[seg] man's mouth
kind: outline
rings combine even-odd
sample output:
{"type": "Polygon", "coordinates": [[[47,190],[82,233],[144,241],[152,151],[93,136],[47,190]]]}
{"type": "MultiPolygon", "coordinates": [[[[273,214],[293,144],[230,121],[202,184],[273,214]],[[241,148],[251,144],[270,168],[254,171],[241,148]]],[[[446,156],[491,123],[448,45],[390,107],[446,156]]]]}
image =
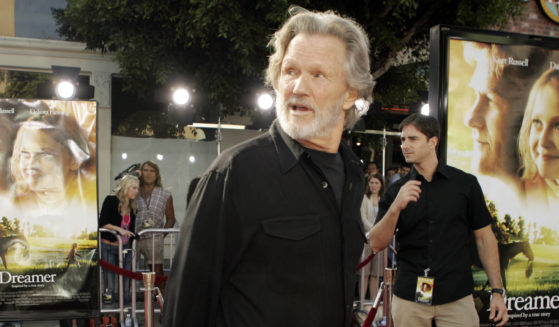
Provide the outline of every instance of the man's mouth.
{"type": "Polygon", "coordinates": [[[313,112],[313,110],[309,107],[303,105],[295,104],[296,105],[291,105],[289,108],[292,115],[297,116],[305,116],[313,112]]]}

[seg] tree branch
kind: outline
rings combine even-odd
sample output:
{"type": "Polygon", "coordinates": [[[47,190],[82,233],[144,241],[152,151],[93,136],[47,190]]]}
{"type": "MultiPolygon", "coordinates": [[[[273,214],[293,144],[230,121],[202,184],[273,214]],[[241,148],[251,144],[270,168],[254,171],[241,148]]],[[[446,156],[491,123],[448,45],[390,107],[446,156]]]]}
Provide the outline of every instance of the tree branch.
{"type": "Polygon", "coordinates": [[[398,52],[408,44],[413,36],[421,29],[426,25],[430,18],[434,13],[437,7],[436,5],[429,8],[414,24],[400,40],[400,41],[391,46],[387,57],[381,66],[372,73],[374,79],[378,78],[388,71],[393,64],[398,53],[398,52]]]}

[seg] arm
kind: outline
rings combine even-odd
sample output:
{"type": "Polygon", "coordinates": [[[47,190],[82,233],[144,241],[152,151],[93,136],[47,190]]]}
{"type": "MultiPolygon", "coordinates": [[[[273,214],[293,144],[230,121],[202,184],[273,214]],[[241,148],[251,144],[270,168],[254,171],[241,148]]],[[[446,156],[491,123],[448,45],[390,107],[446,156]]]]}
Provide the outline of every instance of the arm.
{"type": "Polygon", "coordinates": [[[396,197],[380,221],[378,221],[369,233],[370,245],[375,253],[383,250],[390,244],[399,219],[400,212],[406,208],[409,202],[417,202],[421,192],[420,186],[422,182],[415,180],[410,180],[400,188],[396,197]]]}
{"type": "MultiPolygon", "coordinates": [[[[504,288],[501,279],[498,249],[497,242],[490,225],[485,226],[485,227],[475,230],[474,233],[476,244],[481,262],[488,277],[489,282],[492,288],[504,288]]],[[[501,294],[493,293],[491,299],[489,319],[498,322],[497,326],[503,326],[508,320],[508,314],[504,299],[501,294]]]]}
{"type": "Polygon", "coordinates": [[[224,175],[213,171],[201,177],[199,187],[200,191],[195,193],[191,200],[179,234],[179,240],[168,280],[163,317],[163,325],[170,327],[179,326],[202,327],[215,326],[221,291],[224,281],[224,275],[228,268],[227,262],[234,256],[231,251],[239,251],[241,247],[236,241],[241,233],[241,223],[230,197],[234,193],[224,175]]]}
{"type": "Polygon", "coordinates": [[[133,232],[123,229],[119,226],[114,224],[120,224],[121,217],[118,208],[118,199],[113,196],[107,196],[104,201],[101,210],[99,218],[99,226],[106,229],[113,230],[117,232],[121,235],[127,237],[131,237],[135,236],[133,232]]]}
{"type": "Polygon", "coordinates": [[[172,228],[175,224],[175,218],[172,195],[170,195],[168,199],[166,204],[166,208],[165,212],[166,220],[164,227],[165,228],[172,228]]]}
{"type": "Polygon", "coordinates": [[[136,235],[132,232],[128,230],[126,230],[120,227],[109,223],[102,226],[101,227],[106,229],[113,230],[117,232],[121,235],[127,237],[132,237],[136,235]]]}

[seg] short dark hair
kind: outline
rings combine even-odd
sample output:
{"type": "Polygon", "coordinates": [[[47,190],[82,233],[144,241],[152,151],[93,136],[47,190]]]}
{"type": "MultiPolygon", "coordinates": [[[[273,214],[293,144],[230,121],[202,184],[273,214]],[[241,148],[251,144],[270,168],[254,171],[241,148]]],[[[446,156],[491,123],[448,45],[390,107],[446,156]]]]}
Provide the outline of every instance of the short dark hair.
{"type": "Polygon", "coordinates": [[[440,126],[437,119],[431,116],[427,116],[422,114],[414,113],[405,118],[399,125],[399,129],[401,132],[405,126],[411,125],[415,126],[420,132],[427,136],[427,139],[430,139],[435,136],[440,140],[440,126]]]}

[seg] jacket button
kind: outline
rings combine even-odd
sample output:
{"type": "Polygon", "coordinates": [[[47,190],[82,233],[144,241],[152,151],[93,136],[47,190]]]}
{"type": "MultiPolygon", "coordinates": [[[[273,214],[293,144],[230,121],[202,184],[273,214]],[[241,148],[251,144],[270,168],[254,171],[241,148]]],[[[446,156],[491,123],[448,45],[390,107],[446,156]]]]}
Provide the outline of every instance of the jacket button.
{"type": "Polygon", "coordinates": [[[322,181],[321,184],[322,188],[324,188],[324,189],[328,187],[328,183],[326,181],[322,181]]]}

